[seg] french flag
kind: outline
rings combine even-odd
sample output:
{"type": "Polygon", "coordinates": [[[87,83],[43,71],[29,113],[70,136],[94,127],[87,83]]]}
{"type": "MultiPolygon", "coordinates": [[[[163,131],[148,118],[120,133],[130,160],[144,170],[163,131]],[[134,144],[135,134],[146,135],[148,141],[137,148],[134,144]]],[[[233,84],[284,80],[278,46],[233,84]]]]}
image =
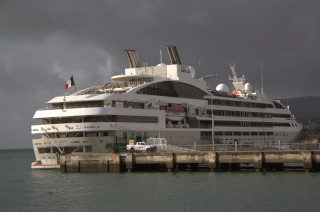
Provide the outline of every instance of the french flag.
{"type": "Polygon", "coordinates": [[[66,90],[72,86],[75,86],[74,80],[72,75],[71,77],[67,83],[65,85],[65,90],[66,90]]]}

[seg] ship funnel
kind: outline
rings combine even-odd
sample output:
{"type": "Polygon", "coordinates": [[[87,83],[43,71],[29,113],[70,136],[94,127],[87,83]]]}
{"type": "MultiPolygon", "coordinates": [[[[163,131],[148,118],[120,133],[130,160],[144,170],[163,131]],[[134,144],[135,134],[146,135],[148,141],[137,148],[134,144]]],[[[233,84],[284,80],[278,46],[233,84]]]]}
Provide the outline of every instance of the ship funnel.
{"type": "Polygon", "coordinates": [[[172,65],[173,64],[182,64],[176,47],[177,46],[169,45],[168,44],[167,48],[168,54],[172,65]]]}
{"type": "Polygon", "coordinates": [[[136,50],[124,50],[125,54],[129,64],[130,68],[137,68],[141,67],[138,56],[136,52],[136,50]]]}

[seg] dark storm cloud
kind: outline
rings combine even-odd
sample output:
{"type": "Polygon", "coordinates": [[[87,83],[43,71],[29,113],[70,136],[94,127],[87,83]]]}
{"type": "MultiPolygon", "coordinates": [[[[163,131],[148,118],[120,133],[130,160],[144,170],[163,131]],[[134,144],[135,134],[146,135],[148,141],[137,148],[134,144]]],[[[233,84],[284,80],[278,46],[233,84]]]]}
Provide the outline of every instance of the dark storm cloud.
{"type": "MultiPolygon", "coordinates": [[[[155,2],[145,1],[50,1],[3,2],[1,9],[1,30],[7,39],[40,39],[54,33],[62,33],[69,37],[69,45],[77,45],[85,42],[104,47],[115,59],[116,68],[118,72],[127,66],[121,51],[126,48],[133,48],[138,50],[141,60],[153,65],[159,61],[158,51],[166,45],[172,43],[178,46],[183,62],[200,67],[198,75],[216,72],[220,74],[222,80],[229,74],[227,66],[234,61],[238,64],[239,70],[248,73],[248,77],[259,82],[260,65],[261,61],[265,64],[265,70],[266,80],[276,72],[281,80],[276,86],[276,91],[269,90],[272,95],[286,95],[295,96],[301,90],[294,84],[301,83],[301,79],[290,76],[292,72],[298,75],[311,74],[318,64],[319,54],[319,14],[317,10],[320,4],[316,1],[256,1],[200,1],[188,3],[184,1],[159,1],[155,2]],[[307,66],[295,69],[303,60],[308,60],[307,66]],[[292,84],[283,81],[288,77],[292,78],[292,84]],[[291,88],[291,93],[287,93],[286,85],[291,88]],[[289,75],[285,70],[290,70],[289,75]],[[201,65],[197,62],[201,60],[201,65]]],[[[315,91],[310,89],[309,94],[316,95],[315,91]]],[[[307,94],[303,91],[300,95],[307,94]]]]}
{"type": "Polygon", "coordinates": [[[54,84],[62,83],[57,78],[56,73],[46,73],[37,71],[37,67],[18,67],[14,68],[11,74],[2,66],[0,68],[1,73],[0,78],[0,94],[1,102],[0,106],[1,116],[1,133],[2,135],[0,144],[0,148],[23,148],[30,147],[32,137],[30,134],[30,126],[33,114],[36,108],[43,106],[44,101],[48,99],[48,96],[56,95],[59,89],[54,89],[53,83],[54,84]],[[33,76],[48,78],[51,80],[34,82],[33,76]],[[38,88],[42,85],[42,89],[38,88]]]}
{"type": "MultiPolygon", "coordinates": [[[[320,24],[319,1],[274,1],[239,0],[219,1],[171,1],[167,0],[157,1],[110,1],[62,0],[48,1],[40,0],[20,1],[10,0],[6,1],[0,0],[0,96],[8,101],[1,102],[1,116],[7,118],[0,124],[8,126],[18,124],[22,131],[26,128],[27,134],[13,136],[15,130],[1,129],[0,133],[13,142],[20,143],[23,147],[30,146],[30,125],[34,109],[55,96],[64,93],[63,85],[72,73],[80,89],[92,85],[109,81],[111,75],[120,73],[128,66],[123,53],[123,49],[137,49],[141,61],[153,65],[159,63],[159,49],[166,51],[165,46],[169,44],[177,45],[183,64],[195,66],[198,77],[211,73],[219,73],[219,78],[208,80],[208,84],[213,88],[220,82],[229,83],[227,78],[230,73],[228,65],[235,62],[239,75],[245,73],[248,80],[258,89],[261,85],[260,69],[262,64],[265,91],[269,96],[278,98],[311,95],[320,95],[318,85],[320,61],[320,24]]],[[[11,147],[8,143],[1,143],[0,148],[11,147]]],[[[170,63],[165,53],[164,63],[170,63]]],[[[12,147],[19,147],[15,143],[12,147]]]]}

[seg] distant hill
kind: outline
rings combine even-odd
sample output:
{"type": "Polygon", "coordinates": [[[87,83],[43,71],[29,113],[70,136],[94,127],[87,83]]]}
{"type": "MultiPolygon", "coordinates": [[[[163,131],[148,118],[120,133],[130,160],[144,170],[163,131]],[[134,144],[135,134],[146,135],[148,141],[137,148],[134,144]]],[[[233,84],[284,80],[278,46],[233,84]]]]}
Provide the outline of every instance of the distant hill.
{"type": "Polygon", "coordinates": [[[283,99],[280,100],[282,104],[287,105],[287,100],[291,111],[295,116],[298,121],[304,125],[308,125],[310,120],[312,125],[320,125],[320,96],[308,96],[306,97],[299,97],[295,98],[283,99]]]}

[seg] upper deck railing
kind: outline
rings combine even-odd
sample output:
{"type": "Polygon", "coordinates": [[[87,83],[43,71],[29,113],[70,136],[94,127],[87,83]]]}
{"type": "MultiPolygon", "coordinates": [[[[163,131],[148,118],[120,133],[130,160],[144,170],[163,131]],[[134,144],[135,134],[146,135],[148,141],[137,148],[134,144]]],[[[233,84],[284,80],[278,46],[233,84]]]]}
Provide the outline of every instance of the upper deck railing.
{"type": "Polygon", "coordinates": [[[60,106],[53,107],[37,108],[36,111],[55,110],[69,109],[84,108],[104,107],[106,108],[125,108],[142,109],[155,110],[160,108],[158,107],[151,106],[147,107],[144,106],[145,102],[131,102],[123,103],[127,101],[124,101],[120,104],[115,104],[117,103],[112,104],[94,103],[86,104],[88,103],[82,103],[72,104],[72,105],[67,103],[66,106],[67,107],[60,106]]]}

